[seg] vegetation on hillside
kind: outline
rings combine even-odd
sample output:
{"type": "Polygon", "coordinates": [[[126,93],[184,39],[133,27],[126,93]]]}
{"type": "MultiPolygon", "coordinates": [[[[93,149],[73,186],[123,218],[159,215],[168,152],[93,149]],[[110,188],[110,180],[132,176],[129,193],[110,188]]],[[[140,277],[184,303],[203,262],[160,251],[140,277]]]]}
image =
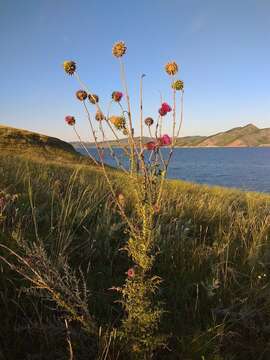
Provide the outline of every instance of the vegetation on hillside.
{"type": "MultiPolygon", "coordinates": [[[[270,147],[270,128],[260,129],[252,124],[248,124],[248,125],[241,127],[234,128],[227,131],[216,134],[209,136],[190,136],[178,137],[176,140],[176,146],[179,147],[255,147],[266,146],[270,147]]],[[[110,141],[110,145],[116,147],[120,145],[114,140],[110,141]]],[[[95,147],[95,144],[90,142],[86,142],[86,147],[95,147]]],[[[80,144],[75,141],[71,143],[75,148],[79,148],[80,144]]],[[[127,145],[127,139],[120,139],[121,145],[127,145]]],[[[101,142],[100,145],[106,147],[109,145],[101,142]]],[[[146,137],[143,140],[146,142],[151,139],[146,137]]],[[[139,143],[139,138],[135,138],[135,142],[139,143]]]]}
{"type": "MultiPolygon", "coordinates": [[[[7,155],[2,151],[0,161],[1,207],[1,243],[15,251],[30,265],[34,262],[42,279],[75,307],[79,303],[69,298],[67,290],[76,290],[76,280],[79,287],[76,294],[82,294],[86,285],[89,293],[79,307],[88,311],[92,324],[99,330],[89,337],[84,326],[68,312],[41,292],[36,291],[2,261],[0,282],[1,320],[1,358],[6,359],[67,359],[70,353],[68,343],[71,342],[75,359],[129,359],[130,349],[124,347],[114,330],[122,316],[122,310],[111,287],[122,283],[130,266],[129,261],[121,250],[127,239],[121,219],[100,172],[94,167],[85,165],[80,169],[72,163],[63,165],[7,155]]],[[[154,358],[167,359],[268,359],[270,355],[269,332],[269,235],[270,231],[269,210],[270,196],[196,185],[170,180],[159,214],[160,224],[158,239],[159,253],[154,271],[163,279],[157,299],[167,305],[161,324],[163,332],[169,339],[167,347],[154,358]]],[[[124,195],[128,211],[132,212],[132,200],[126,178],[119,173],[115,178],[115,184],[124,195]]],[[[1,256],[11,263],[15,260],[10,252],[1,247],[1,256]]],[[[21,264],[22,270],[29,273],[30,269],[21,264]]]]}

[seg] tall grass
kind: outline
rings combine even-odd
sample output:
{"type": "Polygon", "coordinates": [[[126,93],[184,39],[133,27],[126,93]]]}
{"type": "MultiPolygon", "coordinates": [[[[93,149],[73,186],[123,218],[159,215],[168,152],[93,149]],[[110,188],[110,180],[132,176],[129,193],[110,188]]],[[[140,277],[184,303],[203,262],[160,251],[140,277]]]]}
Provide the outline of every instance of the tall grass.
{"type": "MultiPolygon", "coordinates": [[[[80,169],[73,165],[60,165],[31,161],[10,156],[0,158],[0,189],[11,197],[18,193],[18,199],[9,208],[15,216],[8,223],[6,209],[1,213],[1,242],[27,261],[32,250],[40,261],[39,276],[47,276],[50,272],[45,270],[47,265],[60,278],[50,283],[53,290],[65,295],[65,280],[75,276],[74,281],[68,288],[76,293],[76,281],[88,289],[87,308],[97,330],[89,337],[80,322],[71,316],[69,311],[43,294],[40,296],[2,261],[1,265],[0,290],[2,329],[0,336],[1,356],[5,359],[31,358],[46,359],[54,358],[65,359],[70,356],[65,318],[68,323],[74,358],[128,359],[130,355],[119,334],[115,332],[121,322],[123,310],[117,300],[117,294],[109,288],[120,286],[125,279],[129,261],[122,250],[128,239],[121,216],[99,171],[85,166],[80,169]],[[64,267],[68,269],[65,276],[61,271],[64,267]]],[[[154,268],[155,273],[163,280],[159,287],[158,297],[165,310],[160,326],[163,334],[169,338],[167,348],[155,353],[154,358],[174,359],[269,359],[269,344],[269,235],[270,231],[269,210],[270,196],[202,186],[175,181],[168,181],[164,190],[166,195],[156,216],[158,226],[156,236],[159,251],[154,268]]],[[[132,217],[132,197],[129,198],[129,185],[122,174],[114,173],[115,186],[125,194],[127,214],[132,217]]],[[[1,257],[12,263],[12,253],[1,247],[1,257]]],[[[82,315],[74,299],[70,304],[75,307],[76,315],[82,315]]],[[[68,302],[69,295],[63,297],[68,302]]],[[[19,264],[18,258],[13,264],[19,264]]]]}

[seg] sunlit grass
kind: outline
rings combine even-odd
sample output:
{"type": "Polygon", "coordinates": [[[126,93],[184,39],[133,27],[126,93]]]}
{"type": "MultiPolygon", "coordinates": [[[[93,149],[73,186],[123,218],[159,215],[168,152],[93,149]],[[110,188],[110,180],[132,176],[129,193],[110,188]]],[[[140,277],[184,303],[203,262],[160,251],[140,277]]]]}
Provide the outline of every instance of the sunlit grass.
{"type": "MultiPolygon", "coordinates": [[[[245,358],[256,359],[255,354],[269,353],[268,343],[265,339],[269,317],[268,279],[269,275],[269,238],[270,226],[269,215],[270,195],[240,192],[216,187],[212,188],[179,181],[167,181],[166,192],[160,211],[156,214],[159,218],[158,240],[159,252],[154,270],[163,280],[158,298],[166,304],[166,312],[161,324],[164,333],[170,336],[169,346],[170,352],[164,350],[163,358],[178,358],[178,353],[185,358],[199,359],[215,352],[218,359],[234,359],[233,354],[240,352],[239,359],[245,358]],[[250,346],[250,335],[253,340],[250,346]]],[[[14,221],[8,224],[2,219],[1,242],[15,250],[19,248],[16,241],[22,237],[28,241],[42,240],[51,259],[68,256],[70,264],[75,270],[81,268],[91,295],[89,299],[89,310],[103,333],[120,319],[121,307],[115,301],[117,297],[110,287],[122,283],[129,265],[128,260],[121,250],[127,239],[124,230],[125,226],[113,202],[106,184],[99,170],[92,166],[69,163],[36,161],[21,157],[2,156],[0,160],[0,176],[1,190],[10,194],[19,194],[14,221]]],[[[6,267],[1,264],[1,318],[7,331],[1,334],[1,340],[5,345],[2,351],[15,359],[19,352],[37,354],[46,353],[50,347],[53,355],[56,351],[66,352],[66,336],[61,319],[50,315],[45,301],[39,301],[34,297],[16,292],[24,284],[6,267]],[[9,336],[17,345],[12,351],[9,336]],[[19,329],[28,328],[23,338],[19,329]],[[52,335],[58,332],[62,334],[57,340],[52,335]],[[24,345],[31,340],[31,349],[24,345]]],[[[110,359],[124,349],[107,334],[99,343],[95,340],[86,344],[82,333],[74,331],[73,338],[75,352],[83,358],[90,350],[95,354],[99,346],[106,348],[110,340],[110,359]]],[[[114,183],[126,198],[128,215],[132,216],[132,200],[129,196],[129,185],[122,174],[114,171],[114,183]]]]}

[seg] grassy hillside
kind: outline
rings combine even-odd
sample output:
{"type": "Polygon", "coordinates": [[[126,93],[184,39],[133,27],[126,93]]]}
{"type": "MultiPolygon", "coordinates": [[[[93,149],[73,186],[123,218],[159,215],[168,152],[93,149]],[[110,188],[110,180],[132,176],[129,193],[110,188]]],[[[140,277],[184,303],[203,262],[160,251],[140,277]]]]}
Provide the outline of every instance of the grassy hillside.
{"type": "MultiPolygon", "coordinates": [[[[209,136],[193,136],[179,137],[176,141],[176,146],[183,147],[253,147],[266,146],[270,147],[270,129],[260,129],[252,124],[248,124],[248,125],[241,127],[234,128],[230,130],[209,136]]],[[[111,146],[119,146],[119,143],[116,141],[109,141],[111,146]]],[[[123,145],[128,145],[127,139],[121,139],[120,143],[123,145]]],[[[143,137],[143,144],[151,140],[152,139],[148,137],[143,137]]],[[[72,142],[72,144],[75,148],[79,148],[80,144],[77,142],[72,142]]],[[[85,143],[89,147],[93,147],[96,146],[92,143],[85,143]]],[[[106,143],[99,143],[106,148],[109,145],[106,143]]],[[[139,138],[135,138],[136,142],[139,143],[139,138]]]]}
{"type": "Polygon", "coordinates": [[[68,162],[72,161],[76,162],[85,161],[83,157],[78,154],[72,145],[59,139],[25,130],[13,128],[5,125],[0,125],[0,151],[7,153],[14,153],[18,155],[26,156],[39,159],[61,161],[68,162]]]}
{"type": "MultiPolygon", "coordinates": [[[[166,312],[162,319],[161,330],[168,338],[168,346],[155,355],[155,359],[215,360],[270,359],[269,330],[270,318],[269,275],[270,196],[224,189],[217,187],[211,188],[179,181],[168,181],[161,208],[158,214],[160,225],[158,240],[159,254],[154,272],[164,280],[157,300],[164,303],[166,312]]],[[[127,239],[125,227],[111,198],[102,174],[94,166],[49,158],[28,157],[29,153],[18,156],[15,146],[13,152],[1,150],[0,163],[0,197],[6,201],[5,208],[1,207],[0,218],[0,242],[19,252],[25,261],[35,263],[41,273],[51,276],[58,291],[66,294],[66,301],[74,285],[74,280],[64,287],[66,277],[70,279],[72,274],[83,274],[89,294],[88,306],[90,314],[100,328],[97,336],[89,336],[81,330],[78,322],[68,322],[75,359],[131,359],[131,351],[123,347],[124,339],[120,340],[105,332],[119,325],[122,313],[118,295],[111,288],[122,284],[130,264],[123,247],[127,239]]],[[[67,315],[50,300],[30,288],[27,282],[0,260],[0,311],[1,323],[0,340],[0,359],[67,359],[69,355],[65,320],[67,315]]],[[[130,187],[122,174],[114,171],[110,175],[117,189],[124,194],[128,216],[133,217],[133,211],[130,187]]],[[[0,255],[12,263],[12,256],[1,248],[0,255]]]]}

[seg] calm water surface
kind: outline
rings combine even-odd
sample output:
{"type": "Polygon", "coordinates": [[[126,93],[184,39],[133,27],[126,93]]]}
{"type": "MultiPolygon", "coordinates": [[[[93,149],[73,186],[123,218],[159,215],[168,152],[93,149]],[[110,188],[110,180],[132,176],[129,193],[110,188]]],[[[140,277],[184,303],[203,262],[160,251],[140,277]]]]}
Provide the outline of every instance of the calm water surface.
{"type": "MultiPolygon", "coordinates": [[[[168,177],[172,179],[181,179],[198,183],[231,187],[247,190],[265,192],[270,192],[270,148],[181,148],[177,148],[174,152],[170,166],[168,177]]],[[[105,162],[111,165],[115,165],[115,161],[107,154],[105,157],[105,162]]],[[[165,159],[169,149],[163,149],[165,159]]],[[[96,155],[96,149],[89,149],[92,154],[96,155]]],[[[116,152],[122,151],[119,148],[116,152]]]]}

